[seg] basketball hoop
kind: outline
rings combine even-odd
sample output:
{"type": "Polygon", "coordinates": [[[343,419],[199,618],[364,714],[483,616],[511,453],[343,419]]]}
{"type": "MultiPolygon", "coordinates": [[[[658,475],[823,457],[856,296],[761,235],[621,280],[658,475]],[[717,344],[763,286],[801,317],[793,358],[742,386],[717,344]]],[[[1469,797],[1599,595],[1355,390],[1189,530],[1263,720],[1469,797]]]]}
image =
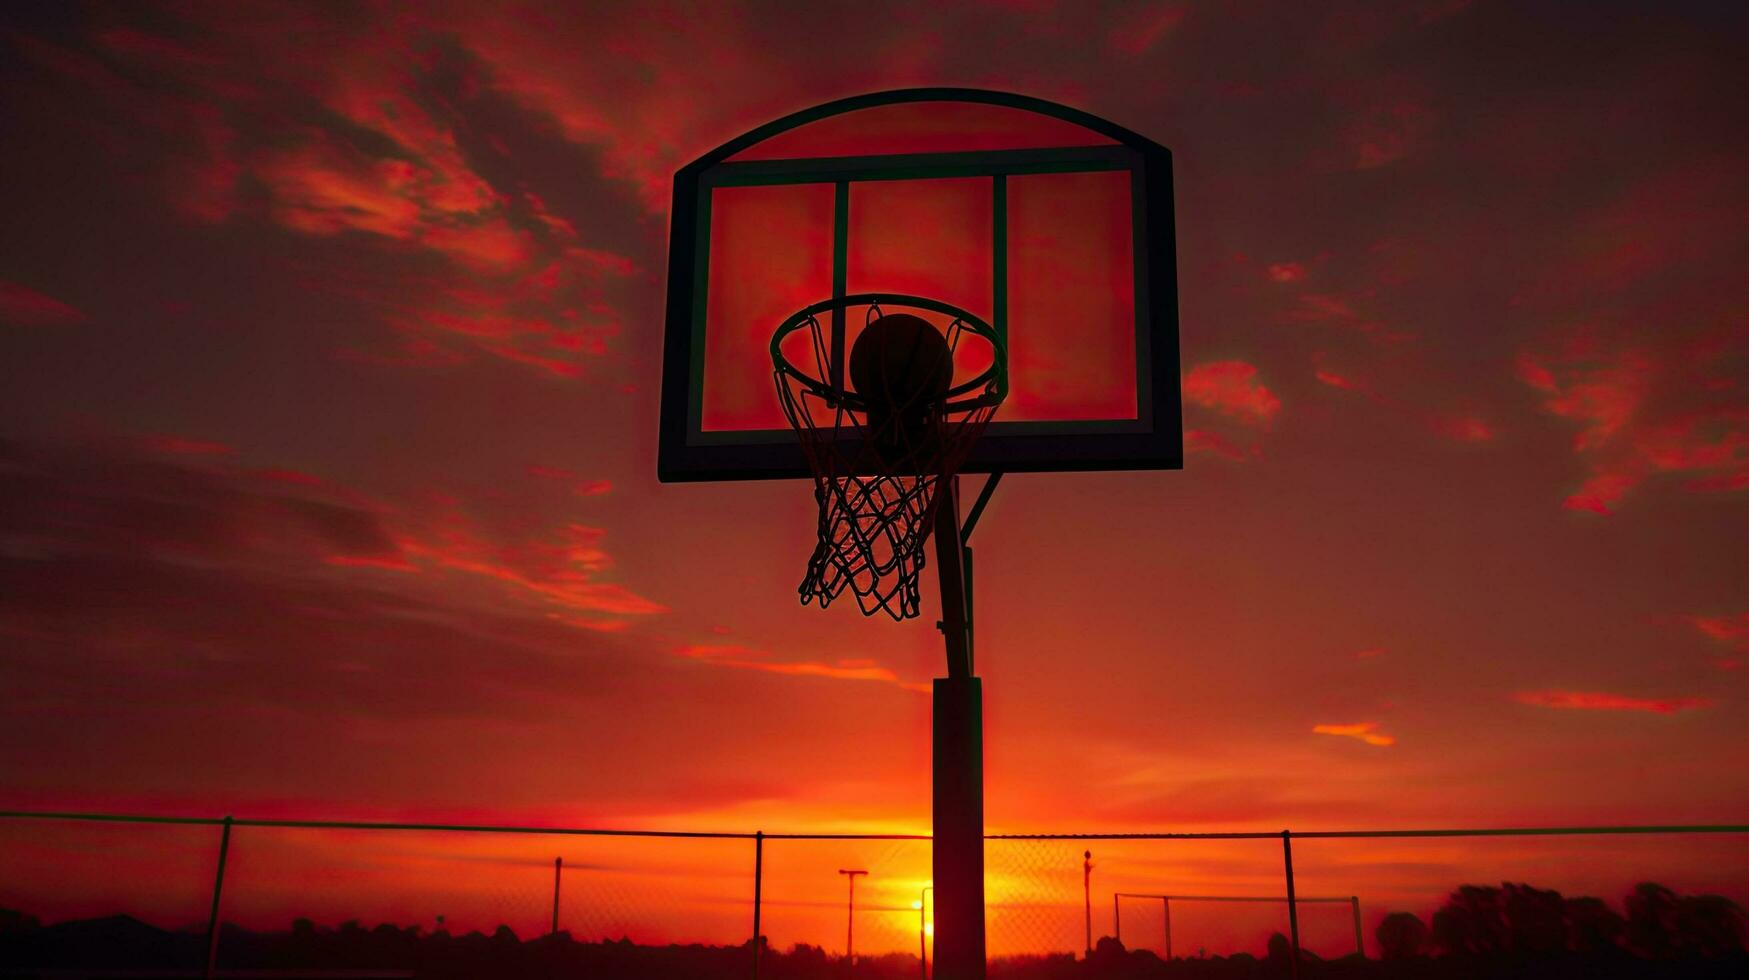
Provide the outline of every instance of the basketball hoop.
{"type": "Polygon", "coordinates": [[[866,292],[817,302],[788,317],[776,330],[770,346],[778,392],[787,418],[799,436],[813,476],[818,513],[817,543],[798,591],[804,605],[817,599],[823,609],[849,587],[865,616],[882,610],[897,621],[919,615],[918,577],[925,564],[924,548],[935,525],[942,482],[953,480],[1006,394],[1008,379],[1005,341],[992,326],[969,312],[943,302],[900,294],[866,292]],[[967,336],[989,346],[990,365],[966,382],[953,384],[953,357],[967,336]],[[813,361],[811,374],[783,352],[787,338],[806,330],[813,361]],[[845,357],[845,322],[853,308],[863,308],[863,330],[845,357]]]}

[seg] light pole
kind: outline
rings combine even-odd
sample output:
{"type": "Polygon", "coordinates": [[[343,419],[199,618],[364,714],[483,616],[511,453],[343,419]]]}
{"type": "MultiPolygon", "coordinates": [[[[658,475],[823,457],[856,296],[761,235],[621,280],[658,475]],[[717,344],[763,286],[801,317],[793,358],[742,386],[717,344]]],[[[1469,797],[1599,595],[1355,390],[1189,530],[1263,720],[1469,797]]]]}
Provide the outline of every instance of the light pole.
{"type": "Polygon", "coordinates": [[[853,932],[854,910],[854,885],[857,876],[869,874],[866,870],[858,870],[839,869],[838,873],[848,877],[849,885],[849,895],[847,909],[846,973],[849,974],[853,966],[853,932]]]}
{"type": "Polygon", "coordinates": [[[927,923],[926,907],[928,894],[933,890],[933,886],[924,886],[921,891],[919,900],[912,904],[919,912],[919,932],[920,972],[921,980],[928,980],[928,966],[926,937],[928,932],[927,923]]]}

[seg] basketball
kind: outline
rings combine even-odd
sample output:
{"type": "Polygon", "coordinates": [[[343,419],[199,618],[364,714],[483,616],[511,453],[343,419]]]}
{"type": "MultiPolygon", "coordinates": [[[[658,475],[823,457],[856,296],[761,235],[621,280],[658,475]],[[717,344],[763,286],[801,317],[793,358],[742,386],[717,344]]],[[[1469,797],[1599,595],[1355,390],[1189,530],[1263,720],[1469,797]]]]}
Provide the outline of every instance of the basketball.
{"type": "Polygon", "coordinates": [[[908,422],[916,420],[929,405],[939,400],[952,386],[953,368],[951,351],[942,333],[927,321],[914,315],[900,313],[883,316],[869,324],[854,343],[848,364],[851,383],[868,404],[871,415],[897,414],[908,422]]]}

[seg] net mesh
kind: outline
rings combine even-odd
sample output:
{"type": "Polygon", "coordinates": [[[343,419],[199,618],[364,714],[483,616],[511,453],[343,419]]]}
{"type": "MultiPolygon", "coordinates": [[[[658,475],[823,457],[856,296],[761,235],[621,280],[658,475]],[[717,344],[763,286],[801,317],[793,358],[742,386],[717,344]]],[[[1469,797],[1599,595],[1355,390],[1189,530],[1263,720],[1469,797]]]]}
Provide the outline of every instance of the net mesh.
{"type": "MultiPolygon", "coordinates": [[[[884,612],[896,620],[916,617],[920,612],[918,578],[926,564],[925,549],[936,520],[942,481],[954,479],[1003,397],[1004,360],[994,334],[985,335],[962,316],[952,317],[944,332],[951,357],[968,334],[991,342],[997,354],[980,392],[956,402],[949,393],[911,405],[888,406],[820,379],[831,378],[829,332],[817,314],[808,314],[795,330],[809,338],[815,374],[811,379],[779,358],[776,383],[786,416],[798,434],[813,473],[818,516],[817,543],[798,591],[804,605],[816,600],[823,609],[849,588],[864,615],[884,612]]],[[[865,303],[864,327],[886,315],[879,301],[865,303]]]]}

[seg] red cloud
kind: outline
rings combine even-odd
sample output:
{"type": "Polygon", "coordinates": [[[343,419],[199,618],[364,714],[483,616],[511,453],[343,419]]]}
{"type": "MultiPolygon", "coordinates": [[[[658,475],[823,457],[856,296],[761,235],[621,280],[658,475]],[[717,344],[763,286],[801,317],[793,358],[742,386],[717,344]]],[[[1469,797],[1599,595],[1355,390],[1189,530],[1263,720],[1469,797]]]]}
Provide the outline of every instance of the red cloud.
{"type": "Polygon", "coordinates": [[[54,326],[82,322],[87,318],[83,312],[57,299],[19,284],[0,280],[0,322],[21,326],[54,326]]]}
{"type": "Polygon", "coordinates": [[[1725,670],[1736,670],[1743,665],[1743,654],[1749,654],[1749,613],[1741,613],[1734,616],[1689,616],[1686,620],[1707,638],[1729,645],[1735,655],[1720,657],[1715,661],[1716,665],[1725,670]]]}
{"type": "Polygon", "coordinates": [[[1256,367],[1246,361],[1231,360],[1199,364],[1183,377],[1184,396],[1194,403],[1211,409],[1250,425],[1268,428],[1281,408],[1280,400],[1258,380],[1256,367]]]}
{"type": "Polygon", "coordinates": [[[1594,329],[1579,330],[1552,351],[1523,351],[1515,362],[1516,377],[1541,394],[1547,412],[1580,425],[1572,448],[1590,464],[1591,474],[1562,503],[1566,509],[1606,515],[1615,511],[1633,488],[1660,473],[1689,477],[1680,486],[1692,492],[1730,492],[1749,488],[1749,401],[1731,377],[1744,363],[1743,353],[1749,349],[1749,327],[1735,325],[1688,338],[1678,335],[1656,348],[1601,335],[1594,329]]]}
{"type": "Polygon", "coordinates": [[[223,443],[160,435],[129,442],[53,448],[21,445],[0,448],[0,465],[36,476],[33,488],[4,502],[17,519],[56,536],[75,550],[103,553],[117,549],[155,559],[196,559],[205,566],[243,570],[261,567],[288,568],[338,562],[395,563],[400,556],[380,508],[337,488],[272,479],[231,462],[235,450],[223,443]],[[142,450],[160,455],[148,466],[137,466],[142,450]],[[78,513],[77,522],[56,515],[78,513]]]}
{"type": "Polygon", "coordinates": [[[1197,429],[1187,429],[1184,434],[1186,450],[1190,452],[1199,452],[1208,453],[1236,461],[1242,461],[1258,455],[1257,447],[1243,448],[1218,433],[1197,429]]]}
{"type": "Polygon", "coordinates": [[[180,457],[140,471],[131,484],[105,485],[104,468],[27,448],[15,448],[11,459],[0,444],[0,463],[55,475],[65,484],[43,499],[13,502],[20,516],[53,527],[53,515],[72,505],[90,514],[83,521],[144,551],[172,556],[195,556],[207,561],[292,568],[302,563],[368,570],[459,573],[460,577],[420,576],[427,588],[446,590],[447,602],[467,593],[455,584],[471,578],[491,582],[539,607],[596,623],[600,616],[641,618],[667,611],[664,606],[611,579],[614,562],[605,546],[606,530],[573,522],[554,529],[481,525],[454,499],[438,498],[436,508],[417,502],[392,505],[299,471],[239,467],[228,459],[236,452],[226,444],[170,435],[155,435],[140,439],[134,448],[180,457]]]}
{"type": "Polygon", "coordinates": [[[1396,744],[1395,737],[1378,732],[1379,723],[1370,721],[1348,724],[1317,724],[1312,727],[1313,733],[1352,738],[1373,746],[1384,747],[1396,744]]]}
{"type": "Polygon", "coordinates": [[[1410,331],[1389,326],[1381,320],[1357,310],[1352,302],[1340,295],[1317,293],[1303,293],[1298,296],[1298,307],[1285,313],[1285,320],[1291,323],[1331,326],[1354,332],[1386,345],[1397,345],[1410,339],[1415,335],[1410,331]]]}
{"type": "Polygon", "coordinates": [[[773,660],[769,653],[735,645],[688,645],[676,651],[679,656],[719,666],[767,672],[791,676],[806,676],[855,681],[876,681],[890,683],[907,690],[929,693],[932,689],[928,683],[902,681],[890,670],[877,666],[867,659],[843,659],[834,664],[814,662],[786,662],[773,660]]]}
{"type": "Polygon", "coordinates": [[[364,555],[342,555],[331,555],[323,560],[328,564],[340,567],[351,567],[372,568],[403,572],[417,572],[418,568],[401,555],[374,556],[364,555]]]}
{"type": "Polygon", "coordinates": [[[604,479],[583,480],[576,472],[568,469],[540,464],[533,464],[526,469],[530,475],[562,482],[568,484],[571,490],[579,496],[598,496],[608,494],[613,490],[611,481],[604,479]]]}
{"type": "Polygon", "coordinates": [[[1489,441],[1494,438],[1495,432],[1492,426],[1484,420],[1474,415],[1458,415],[1456,416],[1432,416],[1427,419],[1427,424],[1435,431],[1456,441],[1476,443],[1489,441]]]}
{"type": "Polygon", "coordinates": [[[1447,414],[1423,411],[1378,391],[1373,385],[1353,375],[1337,372],[1323,364],[1323,354],[1315,355],[1314,378],[1326,386],[1363,395],[1374,403],[1412,418],[1437,435],[1459,442],[1478,443],[1491,441],[1496,435],[1493,426],[1477,415],[1469,413],[1447,414]]]}
{"type": "Polygon", "coordinates": [[[556,613],[550,613],[549,618],[567,625],[597,633],[618,633],[626,631],[632,624],[631,620],[615,618],[602,619],[556,613]]]}
{"type": "Polygon", "coordinates": [[[235,448],[222,442],[196,439],[170,434],[149,434],[139,440],[141,446],[150,451],[175,455],[208,456],[230,455],[236,452],[235,448]]]}
{"type": "Polygon", "coordinates": [[[1637,481],[1637,477],[1624,473],[1603,473],[1590,478],[1575,492],[1563,500],[1562,509],[1606,515],[1611,514],[1620,501],[1637,481]]]}
{"type": "Polygon", "coordinates": [[[1299,262],[1284,262],[1269,265],[1267,271],[1268,278],[1272,281],[1278,283],[1288,283],[1302,281],[1305,276],[1305,269],[1299,262]]]}
{"type": "Polygon", "coordinates": [[[1664,714],[1708,707],[1715,703],[1708,697],[1692,697],[1661,699],[1646,699],[1610,693],[1551,690],[1536,692],[1520,692],[1514,696],[1519,703],[1557,709],[1647,712],[1664,714]]]}
{"type": "Polygon", "coordinates": [[[1434,127],[1435,117],[1426,106],[1407,99],[1397,99],[1390,102],[1370,106],[1356,117],[1347,134],[1353,157],[1353,166],[1358,169],[1371,169],[1391,164],[1416,152],[1426,143],[1434,127]]]}
{"type": "Polygon", "coordinates": [[[1749,613],[1743,613],[1733,616],[1694,616],[1687,618],[1701,633],[1715,640],[1741,645],[1749,645],[1749,613]]]}
{"type": "MultiPolygon", "coordinates": [[[[442,79],[427,42],[452,30],[415,13],[377,20],[368,14],[344,30],[270,12],[256,19],[208,18],[165,37],[135,29],[113,29],[96,36],[97,56],[30,39],[30,54],[52,71],[95,90],[116,112],[109,124],[137,136],[167,158],[173,196],[189,216],[206,222],[264,219],[301,234],[377,243],[376,247],[436,257],[447,269],[405,273],[430,282],[388,281],[366,298],[401,337],[391,352],[344,348],[339,356],[366,362],[424,367],[464,363],[469,349],[563,378],[580,377],[584,358],[602,355],[620,320],[606,299],[609,286],[636,273],[633,261],[602,248],[600,232],[554,213],[503,166],[493,169],[485,143],[507,158],[511,150],[472,129],[469,100],[483,97],[489,75],[469,58],[442,79]],[[321,59],[282,41],[314,30],[323,38],[321,59]],[[439,98],[427,89],[438,84],[458,89],[439,98]]],[[[523,57],[514,47],[502,51],[516,73],[523,57]]],[[[540,30],[517,20],[516,32],[540,35],[540,30]]]]}
{"type": "Polygon", "coordinates": [[[452,510],[433,528],[411,532],[398,542],[403,552],[419,561],[496,581],[568,611],[643,616],[664,612],[667,608],[619,584],[600,580],[601,574],[612,568],[612,559],[601,546],[604,530],[573,523],[562,529],[556,537],[504,541],[483,535],[475,524],[458,510],[452,510]]]}
{"type": "Polygon", "coordinates": [[[1181,22],[1187,12],[1186,8],[1176,4],[1158,5],[1152,9],[1140,8],[1135,15],[1123,19],[1112,31],[1109,37],[1112,47],[1121,54],[1133,57],[1147,52],[1168,32],[1181,22]]]}

